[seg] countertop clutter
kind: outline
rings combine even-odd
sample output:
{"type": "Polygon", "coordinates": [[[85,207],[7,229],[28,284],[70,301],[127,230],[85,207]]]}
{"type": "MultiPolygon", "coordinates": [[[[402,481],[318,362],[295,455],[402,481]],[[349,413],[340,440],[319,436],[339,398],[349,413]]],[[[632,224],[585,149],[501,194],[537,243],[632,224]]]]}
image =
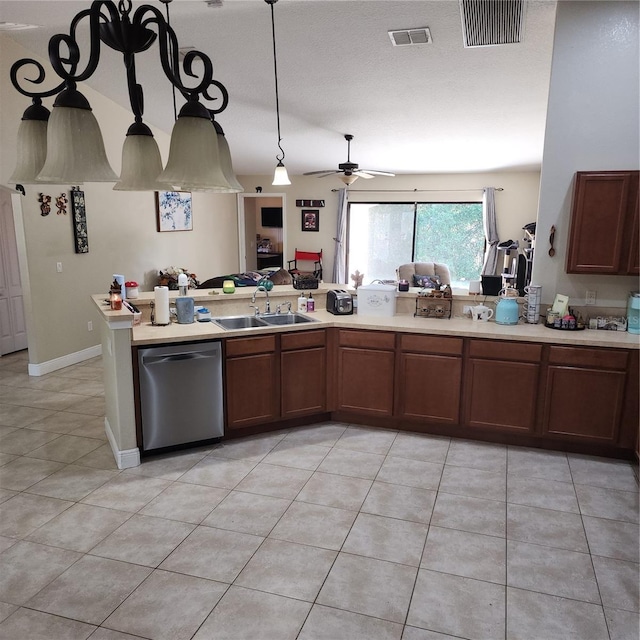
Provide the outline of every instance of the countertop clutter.
{"type": "MultiPolygon", "coordinates": [[[[235,330],[226,330],[211,322],[195,322],[191,324],[172,323],[166,326],[153,326],[148,319],[149,303],[153,298],[153,293],[141,293],[136,303],[143,313],[141,324],[132,328],[132,344],[137,346],[161,343],[216,339],[288,331],[302,331],[328,327],[396,331],[446,336],[469,337],[554,344],[634,349],[640,349],[640,336],[624,332],[595,330],[573,331],[557,331],[540,324],[499,325],[494,322],[475,321],[454,312],[450,319],[440,318],[414,317],[416,292],[398,293],[398,308],[395,316],[385,317],[354,315],[340,316],[332,315],[325,310],[326,292],[336,285],[323,284],[314,293],[316,312],[306,314],[315,321],[296,325],[274,326],[235,330]]],[[[207,290],[189,290],[188,295],[193,296],[195,304],[207,306],[213,317],[227,315],[248,315],[252,313],[249,303],[255,289],[249,287],[231,294],[223,294],[221,289],[211,293],[207,290]]],[[[105,295],[94,295],[92,299],[112,328],[131,326],[133,317],[127,310],[113,311],[104,303],[105,295]]],[[[287,285],[274,288],[270,293],[272,305],[289,300],[294,303],[300,292],[287,285]]],[[[475,300],[470,296],[453,296],[459,304],[475,300]]],[[[256,300],[262,310],[265,300],[265,293],[259,293],[256,300]]],[[[171,291],[171,303],[178,294],[171,291]]],[[[493,305],[488,299],[486,305],[493,305]]]]}

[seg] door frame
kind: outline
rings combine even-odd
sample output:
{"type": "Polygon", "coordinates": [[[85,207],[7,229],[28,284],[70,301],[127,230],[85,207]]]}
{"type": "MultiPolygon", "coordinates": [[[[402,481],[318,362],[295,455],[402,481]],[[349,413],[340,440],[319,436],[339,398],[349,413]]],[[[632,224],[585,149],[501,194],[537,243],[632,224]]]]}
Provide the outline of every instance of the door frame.
{"type": "Polygon", "coordinates": [[[245,199],[272,198],[280,198],[282,203],[283,215],[282,241],[283,243],[283,268],[286,263],[285,257],[287,254],[287,237],[286,194],[279,192],[274,193],[268,192],[262,193],[241,193],[237,194],[238,223],[238,239],[239,243],[238,247],[239,267],[240,272],[247,271],[247,249],[245,229],[245,208],[244,203],[245,199]]]}

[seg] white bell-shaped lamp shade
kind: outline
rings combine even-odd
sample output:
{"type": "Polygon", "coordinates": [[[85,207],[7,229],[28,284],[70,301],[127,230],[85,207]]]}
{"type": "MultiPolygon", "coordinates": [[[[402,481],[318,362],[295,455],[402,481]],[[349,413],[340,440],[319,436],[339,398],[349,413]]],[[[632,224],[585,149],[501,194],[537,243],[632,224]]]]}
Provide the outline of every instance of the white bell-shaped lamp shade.
{"type": "Polygon", "coordinates": [[[358,178],[360,176],[352,175],[343,175],[339,177],[339,178],[344,184],[349,185],[353,184],[358,178]]]}
{"type": "Polygon", "coordinates": [[[47,147],[47,122],[50,114],[49,110],[42,106],[41,101],[35,102],[25,111],[17,132],[17,160],[15,169],[8,182],[13,184],[24,183],[34,183],[45,162],[47,147]]]}
{"type": "Polygon", "coordinates": [[[174,190],[183,191],[204,191],[228,193],[234,192],[224,176],[220,163],[216,132],[206,108],[196,101],[190,101],[184,104],[172,131],[169,156],[165,169],[158,178],[160,182],[171,184],[174,190]]]}
{"type": "Polygon", "coordinates": [[[100,129],[87,100],[75,87],[71,86],[58,94],[47,128],[47,155],[45,163],[38,177],[38,181],[76,184],[86,182],[115,182],[119,179],[108,162],[100,129]]]}
{"type": "Polygon", "coordinates": [[[157,180],[163,169],[160,152],[157,144],[149,128],[143,122],[135,122],[129,129],[123,145],[121,174],[120,179],[113,188],[114,190],[137,191],[163,191],[172,190],[172,186],[157,180]]]}
{"type": "Polygon", "coordinates": [[[289,185],[291,184],[286,168],[282,162],[283,161],[279,161],[275,169],[274,173],[274,177],[272,185],[276,186],[279,185],[289,185]]]}
{"type": "Polygon", "coordinates": [[[245,191],[244,190],[243,186],[238,182],[232,165],[232,161],[229,146],[221,126],[213,119],[213,124],[217,134],[217,139],[220,162],[223,174],[230,186],[232,191],[237,193],[245,191]]]}

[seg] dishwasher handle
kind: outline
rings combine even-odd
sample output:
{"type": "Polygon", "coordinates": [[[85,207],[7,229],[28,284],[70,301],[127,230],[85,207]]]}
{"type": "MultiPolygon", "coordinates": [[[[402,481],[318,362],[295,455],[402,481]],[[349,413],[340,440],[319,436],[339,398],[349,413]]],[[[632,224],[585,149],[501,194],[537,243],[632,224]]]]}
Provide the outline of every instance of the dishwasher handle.
{"type": "Polygon", "coordinates": [[[208,355],[201,353],[182,353],[180,354],[149,356],[143,356],[142,360],[143,364],[148,365],[170,362],[189,360],[204,359],[216,356],[208,355]]]}

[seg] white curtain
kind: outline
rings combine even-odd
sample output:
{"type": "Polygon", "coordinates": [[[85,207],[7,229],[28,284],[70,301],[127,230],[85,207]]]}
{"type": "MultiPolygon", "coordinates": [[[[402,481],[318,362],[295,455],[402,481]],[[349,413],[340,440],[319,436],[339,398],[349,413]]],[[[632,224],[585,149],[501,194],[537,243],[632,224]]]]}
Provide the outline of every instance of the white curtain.
{"type": "Polygon", "coordinates": [[[497,266],[499,238],[497,230],[495,204],[495,187],[485,187],[483,190],[483,224],[486,241],[486,249],[484,263],[481,275],[494,275],[497,266]]]}
{"type": "Polygon", "coordinates": [[[340,284],[347,284],[346,261],[347,261],[346,250],[346,237],[347,219],[348,197],[348,192],[347,188],[343,188],[338,191],[338,208],[336,237],[333,238],[335,243],[335,251],[332,278],[332,282],[340,284]]]}

